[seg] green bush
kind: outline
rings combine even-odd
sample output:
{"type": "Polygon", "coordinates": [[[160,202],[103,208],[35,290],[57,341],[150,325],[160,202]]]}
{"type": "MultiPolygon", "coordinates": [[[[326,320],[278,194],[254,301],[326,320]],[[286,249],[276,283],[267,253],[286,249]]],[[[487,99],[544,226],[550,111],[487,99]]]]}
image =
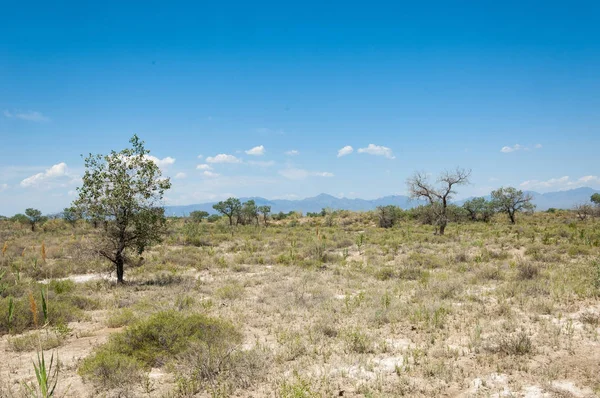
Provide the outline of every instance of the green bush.
{"type": "MultiPolygon", "coordinates": [[[[106,388],[114,388],[130,382],[141,374],[141,370],[153,367],[160,367],[174,362],[180,367],[181,358],[189,357],[200,358],[202,363],[225,363],[234,349],[242,340],[242,335],[230,323],[198,314],[186,316],[176,311],[162,311],[142,321],[137,321],[122,332],[111,336],[109,342],[99,348],[89,357],[84,360],[79,372],[82,377],[106,388]],[[123,373],[131,376],[124,377],[123,373]]],[[[206,366],[214,372],[219,372],[220,368],[216,369],[206,366]]]]}
{"type": "Polygon", "coordinates": [[[100,349],[89,357],[84,360],[79,370],[79,374],[86,380],[88,380],[95,384],[108,389],[113,388],[117,388],[131,383],[135,383],[141,381],[142,375],[143,364],[137,360],[131,357],[109,349],[100,349]]]}
{"type": "Polygon", "coordinates": [[[76,283],[71,280],[51,280],[48,285],[49,289],[53,291],[57,294],[69,293],[76,289],[76,283]]]}

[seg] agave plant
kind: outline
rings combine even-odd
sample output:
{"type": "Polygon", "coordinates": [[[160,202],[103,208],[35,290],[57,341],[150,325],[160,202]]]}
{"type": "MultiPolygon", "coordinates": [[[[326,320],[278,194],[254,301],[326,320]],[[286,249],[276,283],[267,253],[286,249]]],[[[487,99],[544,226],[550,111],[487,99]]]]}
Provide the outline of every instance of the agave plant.
{"type": "Polygon", "coordinates": [[[29,397],[42,398],[54,397],[55,392],[58,380],[59,367],[58,366],[58,354],[55,363],[54,358],[54,354],[52,354],[49,365],[46,369],[46,364],[43,349],[40,356],[40,352],[37,353],[37,363],[33,361],[33,364],[36,376],[36,384],[32,383],[29,384],[23,383],[29,397]]]}

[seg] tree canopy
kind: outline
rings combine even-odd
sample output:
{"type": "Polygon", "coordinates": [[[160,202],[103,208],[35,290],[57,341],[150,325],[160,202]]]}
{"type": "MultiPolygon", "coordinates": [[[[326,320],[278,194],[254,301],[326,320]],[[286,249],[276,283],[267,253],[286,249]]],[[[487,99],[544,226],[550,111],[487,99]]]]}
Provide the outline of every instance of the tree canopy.
{"type": "Polygon", "coordinates": [[[171,186],[170,179],[162,177],[160,169],[148,155],[149,151],[145,149],[144,144],[135,134],[130,141],[132,146],[119,152],[113,151],[107,155],[89,155],[85,160],[86,171],[83,177],[83,186],[78,189],[79,196],[74,203],[79,212],[91,220],[101,220],[104,224],[104,229],[98,249],[99,254],[115,264],[118,282],[122,283],[127,252],[134,249],[140,256],[147,247],[160,241],[166,225],[166,220],[162,203],[163,195],[171,186]]]}
{"type": "Polygon", "coordinates": [[[532,195],[524,192],[513,187],[503,187],[491,192],[493,206],[499,211],[507,214],[512,224],[516,222],[515,216],[517,212],[532,211],[535,209],[535,205],[530,202],[534,199],[532,195]]]}

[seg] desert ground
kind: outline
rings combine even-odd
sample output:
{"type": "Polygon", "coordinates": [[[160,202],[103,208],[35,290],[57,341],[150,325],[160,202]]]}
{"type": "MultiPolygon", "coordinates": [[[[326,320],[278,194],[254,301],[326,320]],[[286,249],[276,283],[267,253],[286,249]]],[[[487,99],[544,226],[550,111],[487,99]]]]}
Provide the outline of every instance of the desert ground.
{"type": "Polygon", "coordinates": [[[82,221],[73,226],[61,220],[50,220],[33,233],[28,226],[0,220],[0,397],[32,396],[27,386],[37,389],[35,369],[40,352],[44,353],[47,369],[51,357],[57,379],[55,397],[398,397],[591,397],[600,395],[600,219],[579,220],[569,211],[518,216],[517,225],[511,225],[503,214],[488,222],[449,223],[445,236],[433,235],[433,227],[408,219],[389,229],[378,228],[375,214],[339,211],[333,219],[295,217],[259,226],[230,227],[225,219],[212,223],[169,218],[168,233],[163,242],[127,259],[124,285],[117,285],[112,264],[99,257],[93,248],[101,229],[82,221]]]}

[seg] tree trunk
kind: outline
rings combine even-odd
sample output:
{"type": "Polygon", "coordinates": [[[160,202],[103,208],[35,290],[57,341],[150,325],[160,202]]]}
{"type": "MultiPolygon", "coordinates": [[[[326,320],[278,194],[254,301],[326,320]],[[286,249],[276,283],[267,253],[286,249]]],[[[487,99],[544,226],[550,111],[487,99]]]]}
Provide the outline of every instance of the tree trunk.
{"type": "Polygon", "coordinates": [[[445,227],[446,229],[446,223],[444,222],[439,225],[439,235],[444,235],[445,227]]]}
{"type": "Polygon", "coordinates": [[[35,223],[31,223],[31,231],[34,232],[35,232],[35,223]]]}
{"type": "Polygon", "coordinates": [[[117,282],[120,284],[124,283],[123,277],[124,273],[124,259],[121,253],[116,254],[116,260],[115,262],[117,274],[117,282]]]}
{"type": "Polygon", "coordinates": [[[515,217],[514,212],[510,212],[509,210],[509,216],[511,223],[511,224],[515,224],[515,217]]]}

